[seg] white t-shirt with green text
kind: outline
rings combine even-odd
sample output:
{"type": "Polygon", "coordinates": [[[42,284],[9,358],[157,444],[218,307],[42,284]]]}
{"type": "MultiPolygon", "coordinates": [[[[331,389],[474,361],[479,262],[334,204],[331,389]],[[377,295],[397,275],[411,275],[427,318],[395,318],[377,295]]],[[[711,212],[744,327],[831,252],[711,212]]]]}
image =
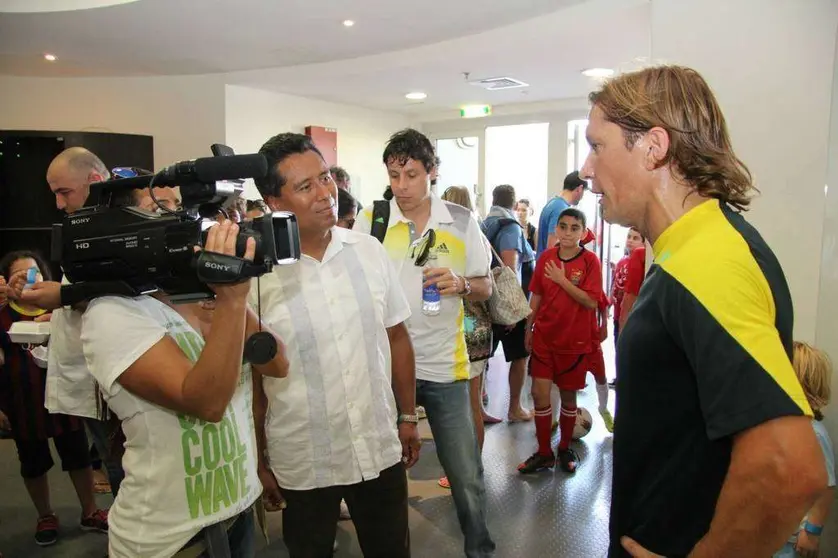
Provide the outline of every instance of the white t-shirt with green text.
{"type": "Polygon", "coordinates": [[[256,471],[256,448],[253,424],[251,375],[249,366],[243,367],[238,386],[221,422],[214,424],[176,413],[129,393],[118,382],[120,375],[165,335],[170,335],[190,360],[196,361],[204,345],[202,337],[178,313],[152,297],[126,298],[109,296],[95,299],[89,305],[82,319],[81,338],[88,368],[99,384],[106,402],[121,420],[126,439],[123,465],[126,475],[117,498],[109,514],[109,557],[155,558],[172,556],[204,527],[232,517],[250,507],[262,492],[256,471]]]}

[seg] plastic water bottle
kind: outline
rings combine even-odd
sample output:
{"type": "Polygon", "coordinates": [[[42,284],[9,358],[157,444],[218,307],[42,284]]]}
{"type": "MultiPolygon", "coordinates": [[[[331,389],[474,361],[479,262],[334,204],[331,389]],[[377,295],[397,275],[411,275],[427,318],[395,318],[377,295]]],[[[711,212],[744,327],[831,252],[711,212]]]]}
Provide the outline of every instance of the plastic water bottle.
{"type": "Polygon", "coordinates": [[[27,270],[26,278],[26,282],[23,288],[24,290],[30,288],[41,279],[39,271],[37,267],[32,267],[27,270]]]}
{"type": "MultiPolygon", "coordinates": [[[[441,297],[438,286],[435,284],[428,287],[423,286],[422,299],[423,302],[422,309],[423,314],[429,316],[435,316],[440,313],[441,305],[441,297]]],[[[432,268],[437,266],[435,253],[432,250],[425,265],[425,269],[432,268]]]]}

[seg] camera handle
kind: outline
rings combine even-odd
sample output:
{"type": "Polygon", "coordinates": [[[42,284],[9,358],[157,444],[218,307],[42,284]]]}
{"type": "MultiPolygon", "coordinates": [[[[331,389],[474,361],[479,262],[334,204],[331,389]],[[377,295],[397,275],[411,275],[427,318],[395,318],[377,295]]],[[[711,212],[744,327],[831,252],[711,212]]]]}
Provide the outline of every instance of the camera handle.
{"type": "Polygon", "coordinates": [[[249,277],[256,277],[257,285],[257,298],[259,331],[253,334],[246,340],[244,348],[244,358],[252,364],[259,365],[268,363],[276,356],[278,349],[276,340],[272,334],[261,330],[261,293],[259,276],[272,270],[272,263],[266,259],[264,263],[259,265],[242,258],[211,252],[202,251],[198,257],[197,266],[199,280],[207,283],[220,284],[237,282],[249,277]]]}
{"type": "Polygon", "coordinates": [[[258,264],[242,258],[213,252],[200,251],[196,264],[197,274],[200,281],[210,284],[220,284],[235,283],[250,278],[259,276],[272,270],[272,263],[268,260],[258,264]]]}

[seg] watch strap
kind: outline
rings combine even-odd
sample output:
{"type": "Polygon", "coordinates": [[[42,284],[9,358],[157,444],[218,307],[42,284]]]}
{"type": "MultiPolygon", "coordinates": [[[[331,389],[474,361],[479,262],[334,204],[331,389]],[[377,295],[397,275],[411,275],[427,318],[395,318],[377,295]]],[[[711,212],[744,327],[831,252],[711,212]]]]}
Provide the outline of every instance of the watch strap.
{"type": "Polygon", "coordinates": [[[463,277],[463,288],[458,294],[461,296],[465,297],[470,295],[472,291],[471,292],[471,287],[469,279],[465,277],[463,277]]]}
{"type": "Polygon", "coordinates": [[[803,527],[806,532],[812,535],[819,536],[821,535],[823,530],[823,526],[816,525],[811,523],[807,520],[804,523],[803,527]]]}

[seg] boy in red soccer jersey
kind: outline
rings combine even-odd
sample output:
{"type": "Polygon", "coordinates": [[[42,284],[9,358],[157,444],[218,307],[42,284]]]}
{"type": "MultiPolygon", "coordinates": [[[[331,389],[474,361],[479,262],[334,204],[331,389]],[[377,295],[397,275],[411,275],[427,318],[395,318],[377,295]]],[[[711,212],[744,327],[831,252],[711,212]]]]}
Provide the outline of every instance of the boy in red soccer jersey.
{"type": "Polygon", "coordinates": [[[579,457],[570,447],[577,411],[577,391],[584,388],[587,371],[596,369],[595,354],[600,341],[592,326],[596,321],[596,314],[602,295],[602,279],[600,262],[594,254],[578,245],[586,228],[585,214],[575,208],[567,208],[561,213],[557,227],[559,245],[544,252],[538,261],[531,283],[531,314],[527,322],[526,343],[531,352],[532,393],[535,405],[535,420],[538,451],[517,467],[520,473],[531,473],[554,466],[556,459],[551,446],[551,428],[552,412],[550,400],[551,383],[555,383],[560,391],[561,409],[559,423],[561,438],[558,449],[558,456],[562,469],[574,473],[579,463],[579,457]]]}
{"type": "MultiPolygon", "coordinates": [[[[609,389],[607,381],[605,364],[602,344],[608,336],[608,309],[611,305],[611,301],[603,290],[599,297],[597,310],[592,321],[594,348],[588,361],[589,370],[595,378],[599,412],[602,418],[607,431],[613,434],[614,424],[614,418],[608,409],[609,389]]],[[[551,435],[556,433],[559,428],[559,418],[556,414],[556,403],[560,400],[551,388],[551,404],[553,415],[551,430],[551,435]]]]}

